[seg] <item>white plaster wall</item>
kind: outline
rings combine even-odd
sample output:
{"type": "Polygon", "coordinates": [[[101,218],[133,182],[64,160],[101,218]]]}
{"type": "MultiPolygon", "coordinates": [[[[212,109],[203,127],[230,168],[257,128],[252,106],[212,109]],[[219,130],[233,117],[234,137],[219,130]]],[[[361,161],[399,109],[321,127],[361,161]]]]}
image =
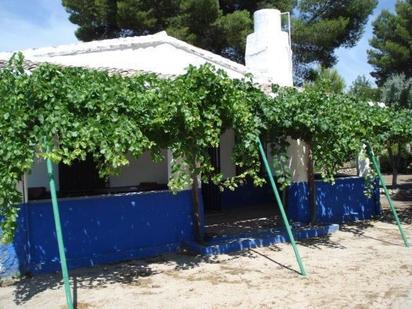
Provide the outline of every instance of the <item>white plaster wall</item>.
{"type": "Polygon", "coordinates": [[[222,134],[220,142],[220,157],[221,171],[225,179],[226,178],[232,177],[236,176],[236,168],[232,160],[233,146],[234,148],[235,140],[235,136],[234,132],[231,128],[230,130],[228,130],[222,134]]]}
{"type": "MultiPolygon", "coordinates": [[[[45,187],[48,191],[49,189],[49,183],[47,169],[46,161],[44,159],[36,158],[34,162],[32,170],[28,173],[27,178],[28,188],[39,187],[45,187]]],[[[54,172],[56,185],[56,189],[59,190],[59,173],[58,166],[54,164],[53,169],[54,167],[54,172]]]]}
{"type": "MultiPolygon", "coordinates": [[[[142,156],[137,159],[130,157],[130,164],[122,168],[120,174],[116,176],[110,176],[110,187],[129,186],[134,186],[138,185],[142,182],[155,182],[160,184],[164,184],[168,182],[168,163],[167,159],[164,160],[158,163],[153,162],[151,156],[149,152],[145,152],[142,156]]],[[[166,150],[162,153],[167,156],[166,150]]]]}
{"type": "MultiPolygon", "coordinates": [[[[293,140],[289,136],[287,140],[290,145],[287,149],[288,160],[287,167],[291,171],[292,181],[295,182],[302,182],[307,181],[307,161],[308,163],[307,145],[301,140],[293,140]]],[[[271,153],[270,144],[267,147],[267,154],[271,169],[274,174],[276,172],[273,165],[274,161],[274,154],[271,153]]]]}
{"type": "Polygon", "coordinates": [[[300,182],[307,181],[307,166],[308,160],[307,145],[301,140],[294,140],[287,138],[290,145],[287,152],[289,157],[288,165],[290,169],[292,174],[292,178],[293,182],[300,182]]]}
{"type": "Polygon", "coordinates": [[[370,168],[370,161],[367,155],[366,147],[365,144],[362,148],[362,149],[358,156],[357,165],[358,176],[360,176],[364,177],[367,175],[368,175],[370,168]]]}
{"type": "MultiPolygon", "coordinates": [[[[140,184],[142,182],[148,182],[167,183],[168,179],[168,165],[166,159],[158,163],[154,163],[151,158],[150,153],[146,152],[138,159],[131,158],[130,165],[124,167],[119,175],[110,177],[110,181],[111,187],[124,186],[132,186],[140,184]]],[[[46,161],[42,159],[36,159],[31,171],[27,176],[27,183],[29,188],[38,187],[44,187],[49,191],[49,184],[47,170],[46,161]]],[[[59,189],[59,175],[58,166],[54,164],[54,168],[57,190],[59,189]]],[[[19,181],[19,190],[22,185],[19,181]]],[[[164,155],[166,155],[166,151],[164,151],[164,155]]]]}
{"type": "MultiPolygon", "coordinates": [[[[220,161],[221,171],[224,177],[227,178],[236,176],[236,168],[232,160],[233,148],[235,144],[235,135],[233,130],[230,129],[222,134],[220,141],[220,161]]],[[[169,149],[167,152],[167,168],[168,176],[171,177],[171,172],[170,163],[173,157],[173,155],[169,149]]],[[[199,179],[199,185],[201,183],[199,179]]],[[[190,187],[186,188],[189,189],[190,187]]]]}

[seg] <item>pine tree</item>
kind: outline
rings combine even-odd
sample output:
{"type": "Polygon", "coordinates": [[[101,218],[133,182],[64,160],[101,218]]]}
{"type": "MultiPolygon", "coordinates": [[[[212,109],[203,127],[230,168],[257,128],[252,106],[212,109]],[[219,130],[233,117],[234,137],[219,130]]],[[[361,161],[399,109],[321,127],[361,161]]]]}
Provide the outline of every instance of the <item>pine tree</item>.
{"type": "Polygon", "coordinates": [[[326,91],[330,93],[343,93],[345,86],[345,80],[341,77],[336,69],[332,68],[320,67],[315,70],[311,70],[309,78],[308,76],[309,81],[305,83],[305,87],[310,88],[316,89],[320,89],[326,91]]]}
{"type": "Polygon", "coordinates": [[[372,75],[376,78],[378,85],[382,85],[389,76],[396,73],[403,73],[408,77],[412,77],[412,0],[397,1],[394,15],[385,9],[373,23],[373,37],[370,42],[372,49],[368,50],[368,61],[375,69],[372,75]]]}
{"type": "Polygon", "coordinates": [[[330,68],[337,60],[334,51],[340,47],[353,47],[359,39],[368,17],[376,6],[378,0],[351,0],[329,1],[299,0],[158,0],[62,0],[63,4],[70,16],[70,21],[79,26],[76,32],[76,36],[83,41],[150,34],[165,30],[171,35],[239,62],[243,62],[245,43],[247,34],[252,32],[252,13],[261,8],[274,8],[292,13],[292,39],[296,72],[299,77],[305,78],[310,67],[314,64],[319,64],[330,68]]]}

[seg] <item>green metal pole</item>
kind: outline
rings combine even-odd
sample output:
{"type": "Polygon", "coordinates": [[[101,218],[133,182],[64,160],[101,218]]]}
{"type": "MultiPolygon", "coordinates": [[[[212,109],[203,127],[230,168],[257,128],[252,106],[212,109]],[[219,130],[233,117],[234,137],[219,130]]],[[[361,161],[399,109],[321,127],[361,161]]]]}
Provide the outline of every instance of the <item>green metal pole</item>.
{"type": "MultiPolygon", "coordinates": [[[[47,168],[49,180],[50,190],[52,202],[56,233],[61,266],[64,284],[67,305],[68,309],[73,309],[73,304],[70,285],[68,274],[67,262],[65,254],[63,238],[58,204],[53,166],[51,160],[47,158],[47,168]]],[[[47,144],[47,152],[49,152],[49,147],[47,144]]]]}
{"type": "Polygon", "coordinates": [[[284,223],[291,243],[292,245],[295,256],[300,269],[301,275],[306,276],[306,272],[301,258],[294,238],[291,228],[289,224],[288,219],[281,200],[275,181],[266,156],[265,151],[259,138],[258,140],[259,150],[269,179],[275,196],[276,201],[278,205],[284,223]]]}
{"type": "Polygon", "coordinates": [[[369,144],[366,144],[367,148],[367,151],[368,155],[372,162],[372,164],[375,170],[378,175],[383,188],[390,207],[393,215],[395,219],[402,238],[404,243],[405,247],[409,247],[408,238],[407,240],[406,234],[405,234],[400,221],[396,210],[394,206],[383,178],[380,170],[380,166],[376,157],[374,154],[372,149],[369,144]]]}

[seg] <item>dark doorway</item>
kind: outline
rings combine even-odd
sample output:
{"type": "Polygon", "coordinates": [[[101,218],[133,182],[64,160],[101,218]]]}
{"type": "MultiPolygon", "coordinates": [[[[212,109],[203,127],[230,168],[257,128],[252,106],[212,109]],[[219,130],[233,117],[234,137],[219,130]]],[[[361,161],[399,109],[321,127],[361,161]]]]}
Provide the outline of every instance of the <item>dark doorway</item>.
{"type": "MultiPolygon", "coordinates": [[[[220,192],[219,187],[210,182],[206,183],[202,182],[202,194],[204,206],[205,211],[214,211],[221,210],[221,196],[220,192]]],[[[211,148],[208,150],[210,158],[211,158],[211,162],[216,171],[221,171],[220,160],[220,147],[216,148],[211,148]]]]}
{"type": "Polygon", "coordinates": [[[88,194],[92,194],[97,191],[106,187],[105,180],[99,177],[97,168],[95,163],[90,155],[83,161],[77,160],[73,161],[71,165],[67,165],[62,163],[59,164],[59,182],[60,186],[59,190],[62,195],[71,196],[81,195],[88,194]]]}

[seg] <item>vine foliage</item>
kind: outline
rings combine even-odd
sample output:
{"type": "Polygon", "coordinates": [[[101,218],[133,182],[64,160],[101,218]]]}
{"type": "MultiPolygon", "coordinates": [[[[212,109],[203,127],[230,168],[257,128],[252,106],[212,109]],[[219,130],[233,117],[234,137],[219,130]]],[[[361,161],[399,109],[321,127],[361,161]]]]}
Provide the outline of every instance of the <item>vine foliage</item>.
{"type": "Polygon", "coordinates": [[[278,179],[286,186],[290,181],[286,155],[287,137],[304,140],[312,145],[315,164],[326,180],[332,180],[337,168],[360,151],[363,141],[367,140],[377,150],[383,149],[384,144],[394,140],[412,141],[412,117],[409,111],[394,111],[389,108],[379,108],[341,94],[329,94],[321,89],[299,90],[274,86],[271,93],[265,93],[247,76],[243,79],[230,79],[224,71],[214,69],[211,65],[189,67],[186,73],[173,79],[163,79],[153,74],[143,74],[127,77],[98,70],[42,64],[30,72],[24,70],[24,58],[17,53],[0,72],[0,209],[2,236],[3,241],[11,241],[14,235],[21,196],[16,186],[25,173],[29,173],[35,157],[50,158],[54,163],[62,162],[69,164],[77,159],[84,160],[91,154],[98,167],[102,178],[118,173],[120,168],[129,163],[129,154],[138,157],[149,150],[154,160],[164,160],[161,149],[168,149],[173,153],[172,176],[169,180],[169,188],[174,192],[189,186],[195,177],[200,176],[204,182],[210,181],[224,188],[234,189],[248,179],[258,186],[266,182],[260,172],[260,161],[256,141],[261,138],[271,145],[278,179]],[[232,160],[242,171],[239,175],[227,179],[212,165],[208,150],[219,146],[221,134],[231,128],[236,136],[236,144],[233,150],[232,160]],[[50,147],[50,151],[46,151],[46,142],[50,147]]]}

